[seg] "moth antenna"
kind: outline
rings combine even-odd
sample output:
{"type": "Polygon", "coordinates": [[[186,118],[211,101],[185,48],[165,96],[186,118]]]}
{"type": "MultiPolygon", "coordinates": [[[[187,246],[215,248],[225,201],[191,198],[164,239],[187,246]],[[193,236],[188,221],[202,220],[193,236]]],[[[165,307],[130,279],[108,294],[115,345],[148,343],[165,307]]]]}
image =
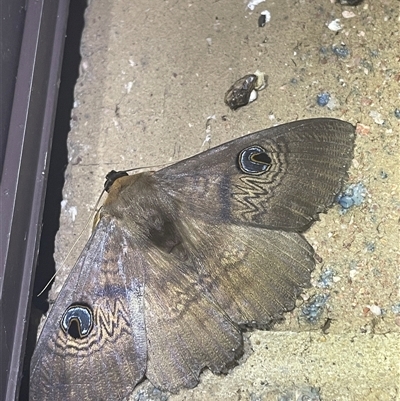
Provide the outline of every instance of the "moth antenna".
{"type": "Polygon", "coordinates": [[[91,221],[93,221],[93,228],[95,227],[99,219],[95,220],[97,218],[99,211],[100,213],[101,208],[98,207],[101,199],[105,193],[105,189],[103,189],[95,204],[94,209],[89,216],[83,228],[79,234],[77,238],[73,244],[62,262],[60,267],[53,275],[49,280],[42,290],[37,294],[37,297],[41,296],[43,293],[49,286],[56,276],[59,271],[65,266],[65,263],[68,258],[82,236],[84,232],[87,228],[91,221]]]}
{"type": "Polygon", "coordinates": [[[144,167],[140,167],[124,170],[122,171],[126,172],[130,172],[142,170],[154,169],[158,168],[162,168],[170,165],[174,163],[172,162],[168,163],[166,163],[157,165],[153,165],[144,167]]]}

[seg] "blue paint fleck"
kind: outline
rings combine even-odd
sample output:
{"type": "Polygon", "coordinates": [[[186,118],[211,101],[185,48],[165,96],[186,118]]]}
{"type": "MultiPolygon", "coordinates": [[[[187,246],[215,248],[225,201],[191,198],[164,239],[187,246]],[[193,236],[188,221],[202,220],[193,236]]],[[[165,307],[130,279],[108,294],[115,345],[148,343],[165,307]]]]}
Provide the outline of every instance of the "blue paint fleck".
{"type": "Polygon", "coordinates": [[[323,54],[327,54],[328,52],[328,48],[327,48],[323,46],[323,47],[320,48],[320,53],[323,54]]]}
{"type": "Polygon", "coordinates": [[[329,297],[329,295],[325,294],[320,294],[313,297],[312,297],[309,303],[302,308],[302,315],[311,323],[315,323],[321,316],[323,312],[325,306],[329,297]]]}
{"type": "Polygon", "coordinates": [[[362,182],[350,185],[338,198],[338,202],[343,209],[348,209],[353,206],[358,206],[362,204],[366,195],[366,189],[362,182]]]}
{"type": "Polygon", "coordinates": [[[366,248],[368,252],[374,252],[375,250],[375,243],[371,242],[370,242],[366,244],[366,248]]]}
{"type": "Polygon", "coordinates": [[[333,53],[337,55],[339,57],[344,58],[348,56],[349,56],[350,52],[348,48],[344,45],[340,45],[342,46],[333,46],[332,49],[333,53]]]}
{"type": "Polygon", "coordinates": [[[360,65],[366,69],[370,72],[373,72],[374,68],[373,69],[373,65],[370,61],[363,59],[360,61],[360,65]]]}
{"type": "Polygon", "coordinates": [[[169,397],[170,393],[164,392],[154,387],[150,386],[148,388],[140,389],[136,395],[134,399],[136,401],[146,401],[150,400],[159,401],[167,401],[169,397]]]}
{"type": "Polygon", "coordinates": [[[396,304],[392,305],[391,310],[392,308],[392,312],[396,314],[400,314],[400,302],[399,302],[396,304]]]}
{"type": "Polygon", "coordinates": [[[317,104],[322,107],[323,107],[327,105],[330,99],[330,94],[327,92],[323,92],[325,93],[318,94],[317,97],[317,104]]]}
{"type": "Polygon", "coordinates": [[[319,392],[319,388],[304,386],[300,386],[302,387],[298,387],[284,390],[284,392],[278,395],[276,399],[279,401],[321,401],[319,392]]]}
{"type": "Polygon", "coordinates": [[[321,274],[317,283],[317,286],[321,288],[329,288],[333,282],[333,277],[335,276],[335,272],[331,269],[324,270],[321,274]]]}

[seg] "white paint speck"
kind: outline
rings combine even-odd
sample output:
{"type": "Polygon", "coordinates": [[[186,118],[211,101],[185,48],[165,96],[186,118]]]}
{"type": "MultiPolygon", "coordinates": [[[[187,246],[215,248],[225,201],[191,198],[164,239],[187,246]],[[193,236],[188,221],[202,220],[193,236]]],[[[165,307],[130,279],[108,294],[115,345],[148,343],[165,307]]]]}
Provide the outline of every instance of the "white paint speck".
{"type": "Polygon", "coordinates": [[[258,92],[259,91],[263,90],[266,86],[266,78],[265,74],[257,69],[254,74],[255,75],[257,76],[257,82],[255,88],[258,92]]]}
{"type": "Polygon", "coordinates": [[[75,219],[77,215],[77,208],[74,206],[73,206],[68,209],[68,212],[71,217],[72,221],[75,221],[75,219]]]}
{"type": "Polygon", "coordinates": [[[130,80],[126,85],[125,83],[125,88],[127,93],[129,94],[132,88],[133,84],[132,80],[131,82],[130,80]]]}
{"type": "Polygon", "coordinates": [[[340,103],[338,99],[336,99],[332,94],[326,106],[330,110],[334,110],[340,107],[340,103]]]}
{"type": "Polygon", "coordinates": [[[248,4],[247,3],[247,8],[248,8],[252,11],[254,10],[257,5],[265,1],[266,0],[250,0],[248,4]]]}
{"type": "Polygon", "coordinates": [[[206,143],[207,144],[209,145],[211,142],[211,134],[206,134],[206,136],[202,144],[202,148],[205,147],[206,143]]]}
{"type": "Polygon", "coordinates": [[[340,19],[335,19],[328,24],[328,28],[333,31],[336,32],[342,29],[343,28],[340,22],[340,19]]]}
{"type": "Polygon", "coordinates": [[[375,123],[379,125],[383,125],[384,124],[384,120],[381,114],[381,113],[378,112],[374,110],[372,110],[371,112],[370,110],[369,116],[373,119],[375,123]]]}
{"type": "Polygon", "coordinates": [[[351,11],[346,10],[342,12],[342,16],[347,19],[350,18],[352,18],[356,16],[356,14],[355,13],[351,11]]]}
{"type": "Polygon", "coordinates": [[[247,103],[250,103],[256,100],[258,96],[258,95],[256,90],[253,90],[250,95],[249,102],[247,103]]]}
{"type": "Polygon", "coordinates": [[[374,304],[372,305],[367,305],[370,310],[374,315],[379,316],[382,314],[382,311],[380,307],[374,304]]]}
{"type": "Polygon", "coordinates": [[[265,10],[260,13],[260,14],[265,16],[265,23],[266,23],[270,22],[271,18],[271,15],[269,11],[267,10],[265,10]]]}

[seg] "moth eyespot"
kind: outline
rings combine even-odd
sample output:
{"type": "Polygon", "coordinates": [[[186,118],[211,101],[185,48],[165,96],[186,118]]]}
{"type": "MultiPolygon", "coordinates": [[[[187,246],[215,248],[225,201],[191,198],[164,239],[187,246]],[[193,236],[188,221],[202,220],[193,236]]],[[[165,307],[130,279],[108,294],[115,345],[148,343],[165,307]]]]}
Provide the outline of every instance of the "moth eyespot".
{"type": "Polygon", "coordinates": [[[75,339],[81,339],[87,337],[90,333],[93,327],[93,310],[89,306],[81,304],[72,304],[67,308],[62,317],[60,324],[63,331],[67,334],[71,336],[75,339]]]}
{"type": "Polygon", "coordinates": [[[239,155],[238,160],[239,167],[244,173],[254,175],[260,175],[269,170],[272,164],[272,160],[267,153],[265,149],[258,145],[254,145],[245,149],[241,151],[239,155]]]}

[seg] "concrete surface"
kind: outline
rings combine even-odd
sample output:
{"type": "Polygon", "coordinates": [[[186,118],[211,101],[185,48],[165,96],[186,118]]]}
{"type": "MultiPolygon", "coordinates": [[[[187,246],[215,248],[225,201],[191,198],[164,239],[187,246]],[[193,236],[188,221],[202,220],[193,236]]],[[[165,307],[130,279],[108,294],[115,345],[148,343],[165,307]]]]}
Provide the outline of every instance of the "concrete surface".
{"type": "MultiPolygon", "coordinates": [[[[81,75],[76,88],[69,140],[70,163],[67,170],[60,230],[57,240],[56,261],[61,262],[83,228],[102,188],[105,175],[109,170],[151,166],[174,162],[247,133],[292,120],[313,117],[335,117],[359,124],[356,152],[348,183],[363,183],[367,191],[364,202],[341,215],[339,207],[333,208],[306,235],[322,260],[313,275],[313,287],[305,292],[299,306],[271,331],[255,331],[246,334],[247,349],[245,357],[226,377],[204,372],[198,387],[170,396],[154,390],[147,381],[138,386],[131,400],[259,400],[399,400],[400,299],[399,286],[399,243],[400,185],[399,150],[400,118],[395,117],[395,108],[400,109],[400,4],[398,0],[365,1],[358,7],[341,6],[328,0],[267,0],[250,11],[242,0],[200,1],[95,0],[91,2],[86,13],[86,26],[82,43],[81,75]],[[251,105],[232,112],[223,102],[225,92],[236,79],[258,69],[268,74],[268,86],[251,105]],[[315,294],[329,295],[321,316],[313,323],[304,318],[301,310],[315,294]],[[316,105],[317,94],[327,91],[334,101],[330,108],[316,105]],[[261,29],[257,24],[259,13],[264,10],[271,12],[271,20],[261,29]],[[337,32],[328,29],[327,23],[339,18],[343,28],[337,32]],[[349,56],[340,57],[331,50],[335,47],[349,50],[349,56]],[[321,285],[321,272],[331,272],[330,280],[321,285]],[[346,11],[355,14],[350,18],[343,17],[346,11]],[[330,327],[321,328],[329,319],[330,327]]],[[[87,237],[86,232],[65,263],[71,268],[87,237]]],[[[67,266],[57,278],[53,296],[57,293],[68,272],[67,266]]]]}

